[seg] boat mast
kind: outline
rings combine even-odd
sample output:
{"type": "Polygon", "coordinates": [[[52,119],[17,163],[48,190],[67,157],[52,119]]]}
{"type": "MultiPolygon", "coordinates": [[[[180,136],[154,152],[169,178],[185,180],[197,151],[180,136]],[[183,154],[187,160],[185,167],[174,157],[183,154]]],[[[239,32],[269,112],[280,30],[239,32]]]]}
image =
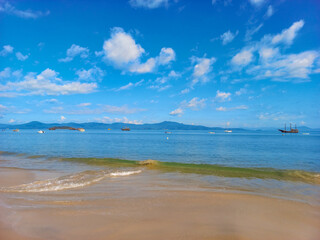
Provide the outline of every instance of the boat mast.
{"type": "Polygon", "coordinates": [[[286,122],[285,124],[285,132],[286,130],[286,122]]]}
{"type": "Polygon", "coordinates": [[[291,123],[290,124],[290,132],[292,130],[291,123]]]}

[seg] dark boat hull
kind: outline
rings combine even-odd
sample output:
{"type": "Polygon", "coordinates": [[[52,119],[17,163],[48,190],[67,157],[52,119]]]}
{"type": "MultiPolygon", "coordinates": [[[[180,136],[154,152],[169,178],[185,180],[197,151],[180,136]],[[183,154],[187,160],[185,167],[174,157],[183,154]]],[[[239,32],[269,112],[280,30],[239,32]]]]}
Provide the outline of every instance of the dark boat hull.
{"type": "Polygon", "coordinates": [[[298,129],[292,129],[289,131],[284,130],[280,129],[279,130],[280,132],[285,133],[298,133],[299,132],[298,129]]]}

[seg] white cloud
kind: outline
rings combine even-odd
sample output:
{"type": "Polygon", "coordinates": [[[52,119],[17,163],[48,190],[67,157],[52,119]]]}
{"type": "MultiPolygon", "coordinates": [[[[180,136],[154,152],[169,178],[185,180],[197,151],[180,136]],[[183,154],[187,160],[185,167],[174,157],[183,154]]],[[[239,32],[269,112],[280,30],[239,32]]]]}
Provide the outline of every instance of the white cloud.
{"type": "Polygon", "coordinates": [[[276,81],[290,81],[298,82],[309,81],[309,76],[312,72],[314,65],[315,59],[320,57],[320,53],[315,51],[306,51],[298,54],[280,55],[276,58],[271,61],[262,64],[247,70],[248,74],[253,74],[262,79],[270,78],[276,81]]]}
{"type": "Polygon", "coordinates": [[[4,45],[3,48],[4,49],[0,51],[0,56],[5,56],[11,53],[12,53],[14,48],[12,46],[8,45],[4,45]]]}
{"type": "Polygon", "coordinates": [[[182,108],[178,108],[170,112],[170,115],[174,116],[178,116],[181,117],[182,116],[184,112],[182,108]]]}
{"type": "Polygon", "coordinates": [[[76,75],[78,75],[78,79],[80,80],[91,81],[101,81],[105,75],[105,71],[101,70],[100,68],[95,66],[96,67],[91,68],[87,70],[83,69],[79,70],[76,71],[76,75]]]}
{"type": "Polygon", "coordinates": [[[66,117],[62,116],[60,117],[60,121],[62,121],[66,120],[66,117]]]}
{"type": "Polygon", "coordinates": [[[253,6],[258,7],[259,7],[264,4],[265,0],[249,0],[249,1],[253,6]]]}
{"type": "Polygon", "coordinates": [[[243,87],[245,88],[240,88],[239,90],[234,93],[238,96],[248,93],[246,92],[248,92],[247,88],[243,87]]]}
{"type": "Polygon", "coordinates": [[[13,119],[11,119],[10,118],[9,123],[13,123],[17,121],[13,119]]]}
{"type": "Polygon", "coordinates": [[[246,110],[249,108],[245,105],[242,105],[238,106],[229,108],[223,107],[222,106],[217,108],[216,107],[216,111],[227,111],[242,110],[246,110]]]}
{"type": "Polygon", "coordinates": [[[273,9],[272,5],[269,5],[266,13],[265,16],[267,18],[271,17],[274,13],[274,9],[273,9]]]}
{"type": "Polygon", "coordinates": [[[24,55],[20,52],[18,52],[17,51],[16,56],[19,61],[26,61],[24,60],[28,59],[29,55],[24,55]]]}
{"type": "Polygon", "coordinates": [[[220,92],[218,89],[216,93],[215,101],[221,102],[230,101],[231,99],[231,93],[225,92],[220,92]]]}
{"type": "Polygon", "coordinates": [[[89,49],[87,48],[85,48],[75,44],[72,44],[70,48],[67,50],[66,54],[66,58],[59,59],[60,62],[69,62],[73,60],[75,58],[73,57],[80,56],[82,58],[87,58],[89,55],[89,49]]]}
{"type": "Polygon", "coordinates": [[[279,54],[279,50],[278,48],[266,47],[261,47],[263,48],[259,49],[259,53],[260,59],[265,61],[268,60],[269,60],[275,57],[279,54]]]}
{"type": "Polygon", "coordinates": [[[144,63],[136,63],[130,66],[129,70],[130,72],[141,73],[148,73],[153,71],[156,66],[156,59],[152,58],[150,58],[144,63]]]}
{"type": "Polygon", "coordinates": [[[115,90],[117,91],[128,90],[135,87],[140,86],[144,81],[145,80],[141,80],[135,83],[133,83],[129,82],[128,84],[121,87],[115,90]]]}
{"type": "Polygon", "coordinates": [[[286,82],[291,81],[296,83],[309,81],[309,75],[317,72],[316,62],[320,60],[320,51],[307,51],[294,54],[281,54],[282,49],[286,50],[288,46],[292,44],[297,35],[299,30],[303,27],[305,21],[301,20],[293,23],[288,29],[284,29],[281,33],[274,35],[267,34],[258,42],[254,42],[245,47],[236,55],[232,58],[231,62],[234,66],[238,66],[242,67],[234,70],[238,70],[254,62],[254,53],[258,53],[259,57],[255,65],[251,64],[249,68],[246,70],[246,74],[253,75],[255,80],[264,79],[269,79],[275,81],[282,81],[286,82]]]}
{"type": "MultiPolygon", "coordinates": [[[[159,66],[163,65],[167,65],[171,62],[175,60],[175,51],[171,48],[162,48],[160,52],[159,56],[150,58],[144,62],[141,62],[141,58],[145,51],[140,45],[136,43],[132,36],[128,33],[124,32],[122,28],[116,27],[111,30],[111,38],[105,41],[103,47],[103,59],[108,63],[120,69],[131,72],[136,73],[148,73],[152,72],[159,66]]],[[[101,55],[101,52],[96,52],[96,56],[101,55]]]]}
{"type": "Polygon", "coordinates": [[[130,0],[129,2],[132,7],[141,7],[145,8],[152,9],[164,6],[166,6],[167,8],[169,0],[130,0]]]}
{"type": "Polygon", "coordinates": [[[210,58],[204,58],[192,57],[191,60],[195,63],[192,76],[193,78],[192,82],[192,86],[193,86],[199,82],[201,83],[205,83],[209,81],[209,79],[208,75],[212,70],[212,66],[216,60],[214,57],[210,58]]]}
{"type": "Polygon", "coordinates": [[[175,60],[175,55],[176,57],[174,50],[171,48],[162,48],[159,55],[158,60],[159,65],[164,65],[168,64],[173,61],[175,60]]]}
{"type": "Polygon", "coordinates": [[[226,32],[221,35],[220,37],[222,41],[222,44],[225,45],[233,41],[233,40],[238,34],[238,30],[236,33],[232,33],[230,30],[226,32]]]}
{"type": "Polygon", "coordinates": [[[289,29],[284,29],[281,33],[274,36],[271,41],[273,43],[271,44],[276,44],[283,43],[289,45],[291,45],[298,32],[304,25],[304,23],[303,19],[292,24],[289,29]]]}
{"type": "Polygon", "coordinates": [[[0,91],[13,91],[11,92],[6,92],[7,94],[18,95],[62,95],[92,93],[97,87],[97,83],[91,83],[71,82],[63,81],[57,76],[60,74],[49,68],[37,75],[34,73],[30,73],[25,76],[22,81],[9,81],[4,85],[0,85],[0,91]]]}
{"type": "Polygon", "coordinates": [[[190,101],[185,104],[185,107],[190,108],[194,110],[197,110],[205,107],[206,103],[205,105],[206,99],[200,99],[197,97],[195,97],[190,100],[190,101]]]}
{"type": "Polygon", "coordinates": [[[77,105],[79,107],[86,107],[91,106],[91,103],[82,103],[77,105]]]}
{"type": "Polygon", "coordinates": [[[124,32],[122,28],[116,27],[111,30],[111,37],[110,39],[105,41],[103,46],[104,54],[105,54],[104,58],[109,61],[119,66],[138,60],[140,57],[145,51],[139,44],[137,44],[130,34],[124,32]]]}
{"type": "Polygon", "coordinates": [[[235,55],[232,59],[231,62],[233,65],[241,66],[245,66],[252,62],[253,58],[252,49],[249,49],[245,50],[245,49],[235,55]]]}
{"type": "Polygon", "coordinates": [[[4,3],[0,3],[0,12],[2,12],[19,17],[27,19],[35,19],[39,17],[45,16],[50,14],[50,12],[49,11],[45,12],[29,10],[19,10],[17,9],[9,3],[7,2],[2,2],[4,3]]]}

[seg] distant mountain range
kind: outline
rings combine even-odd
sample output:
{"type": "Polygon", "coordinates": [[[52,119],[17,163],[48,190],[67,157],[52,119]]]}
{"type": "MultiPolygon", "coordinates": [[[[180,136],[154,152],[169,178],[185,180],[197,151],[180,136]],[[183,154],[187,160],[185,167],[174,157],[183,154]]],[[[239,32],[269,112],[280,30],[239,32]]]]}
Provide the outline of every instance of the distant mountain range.
{"type": "MultiPolygon", "coordinates": [[[[198,125],[190,125],[169,121],[165,121],[160,123],[146,124],[140,124],[118,123],[109,123],[111,124],[93,122],[85,123],[76,123],[72,122],[66,123],[44,123],[36,121],[33,121],[28,123],[22,124],[10,125],[12,124],[0,124],[0,128],[5,129],[3,128],[16,129],[14,128],[23,129],[47,129],[53,127],[57,127],[66,126],[75,128],[94,129],[109,129],[107,128],[116,129],[120,129],[123,127],[128,127],[133,130],[224,130],[224,128],[216,127],[209,127],[198,125]]],[[[231,128],[234,130],[245,130],[240,128],[231,128]]]]}
{"type": "MultiPolygon", "coordinates": [[[[139,124],[119,123],[121,122],[115,123],[109,123],[111,124],[103,123],[92,122],[84,123],[76,123],[72,122],[66,123],[44,123],[36,121],[33,121],[28,123],[22,124],[14,124],[16,125],[8,124],[0,124],[0,128],[3,129],[7,128],[12,129],[47,129],[53,127],[57,127],[66,126],[74,128],[95,129],[109,129],[107,128],[116,129],[120,129],[123,127],[128,127],[133,130],[203,130],[214,131],[225,130],[226,128],[216,127],[210,127],[198,125],[191,125],[179,123],[178,122],[166,121],[160,123],[144,124],[139,124]]],[[[236,131],[249,131],[247,130],[256,131],[271,131],[278,130],[275,128],[260,128],[254,129],[232,128],[227,128],[228,129],[236,131]]],[[[305,126],[298,127],[300,132],[319,131],[320,129],[312,129],[305,126]]]]}

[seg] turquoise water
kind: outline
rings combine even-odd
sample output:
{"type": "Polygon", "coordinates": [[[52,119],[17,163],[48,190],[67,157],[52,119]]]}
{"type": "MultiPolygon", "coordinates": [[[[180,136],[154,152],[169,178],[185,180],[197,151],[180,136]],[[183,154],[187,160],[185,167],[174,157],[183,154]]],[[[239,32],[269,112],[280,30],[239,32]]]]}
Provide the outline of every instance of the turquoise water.
{"type": "Polygon", "coordinates": [[[100,130],[89,130],[83,132],[64,130],[48,131],[44,134],[38,134],[36,130],[22,130],[17,133],[8,130],[0,133],[0,151],[4,151],[56,157],[109,158],[116,158],[132,160],[142,160],[151,159],[169,162],[207,164],[214,164],[233,167],[291,169],[320,172],[320,134],[315,133],[308,135],[296,134],[292,135],[288,134],[284,136],[277,132],[245,132],[239,133],[235,132],[227,134],[223,132],[210,135],[207,131],[172,131],[172,134],[166,134],[162,131],[132,131],[128,132],[100,130]]]}
{"type": "Polygon", "coordinates": [[[204,190],[240,192],[250,193],[307,202],[314,204],[319,204],[320,190],[320,134],[314,133],[307,135],[297,134],[284,136],[277,132],[239,132],[210,134],[206,131],[174,131],[170,134],[166,134],[162,131],[134,131],[126,132],[111,130],[88,130],[84,132],[65,130],[48,131],[44,134],[40,134],[35,130],[22,130],[18,132],[7,131],[0,132],[0,151],[5,151],[0,154],[0,167],[14,167],[32,170],[36,173],[45,170],[47,174],[58,174],[59,178],[55,179],[44,179],[44,181],[31,183],[2,190],[3,191],[48,191],[54,189],[67,189],[75,187],[87,186],[94,182],[108,177],[110,172],[121,172],[140,171],[147,176],[149,171],[153,178],[157,176],[168,183],[185,183],[178,186],[197,186],[204,190]],[[153,175],[149,170],[154,170],[161,175],[153,175]],[[48,182],[53,186],[47,190],[48,182]],[[149,159],[158,161],[143,162],[149,159]]]}

